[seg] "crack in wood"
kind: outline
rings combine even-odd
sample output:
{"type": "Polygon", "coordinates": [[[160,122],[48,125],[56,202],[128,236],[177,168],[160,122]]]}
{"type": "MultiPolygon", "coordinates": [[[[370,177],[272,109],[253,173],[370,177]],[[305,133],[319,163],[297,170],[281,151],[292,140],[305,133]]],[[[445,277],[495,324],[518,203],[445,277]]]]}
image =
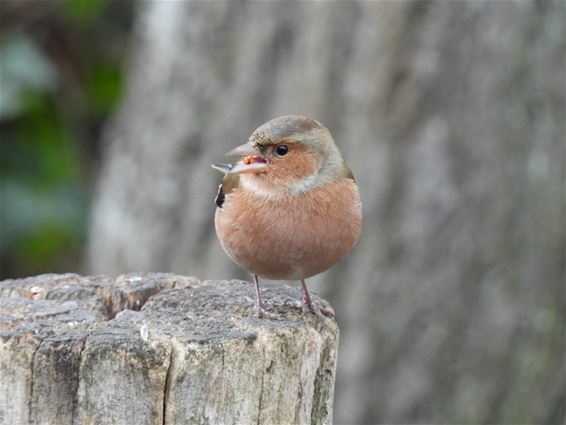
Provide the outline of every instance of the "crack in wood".
{"type": "Polygon", "coordinates": [[[174,344],[171,344],[171,352],[169,356],[169,362],[166,373],[165,378],[164,390],[163,401],[162,424],[166,425],[167,421],[167,407],[169,398],[171,391],[171,382],[172,378],[171,377],[174,363],[175,359],[175,348],[174,344]]]}

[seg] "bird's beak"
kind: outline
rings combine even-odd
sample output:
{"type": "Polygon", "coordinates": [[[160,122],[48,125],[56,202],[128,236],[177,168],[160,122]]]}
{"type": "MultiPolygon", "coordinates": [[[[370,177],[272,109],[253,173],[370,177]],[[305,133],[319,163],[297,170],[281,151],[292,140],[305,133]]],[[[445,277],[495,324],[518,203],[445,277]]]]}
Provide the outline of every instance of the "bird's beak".
{"type": "Polygon", "coordinates": [[[259,173],[266,171],[265,170],[268,160],[266,159],[252,142],[248,142],[239,146],[227,153],[227,156],[239,156],[243,158],[235,164],[227,173],[232,174],[259,173]]]}
{"type": "Polygon", "coordinates": [[[252,142],[248,142],[244,144],[239,146],[232,150],[227,153],[226,156],[239,156],[244,157],[242,156],[260,155],[260,152],[252,142]]]}

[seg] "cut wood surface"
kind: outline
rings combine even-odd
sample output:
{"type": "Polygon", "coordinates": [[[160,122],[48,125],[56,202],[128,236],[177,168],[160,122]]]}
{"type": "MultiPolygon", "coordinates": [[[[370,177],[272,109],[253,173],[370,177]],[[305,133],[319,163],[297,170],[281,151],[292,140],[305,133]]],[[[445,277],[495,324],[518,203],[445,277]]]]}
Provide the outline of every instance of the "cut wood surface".
{"type": "MultiPolygon", "coordinates": [[[[44,275],[0,282],[0,424],[124,424],[229,423],[248,424],[331,423],[338,338],[338,328],[335,320],[327,318],[322,325],[315,316],[302,314],[300,288],[279,284],[265,284],[262,293],[271,311],[281,315],[280,321],[255,318],[253,285],[239,280],[202,282],[195,278],[168,274],[128,274],[115,279],[102,276],[90,277],[67,275],[44,275]]],[[[316,298],[317,305],[330,308],[323,300],[316,298]]]]}

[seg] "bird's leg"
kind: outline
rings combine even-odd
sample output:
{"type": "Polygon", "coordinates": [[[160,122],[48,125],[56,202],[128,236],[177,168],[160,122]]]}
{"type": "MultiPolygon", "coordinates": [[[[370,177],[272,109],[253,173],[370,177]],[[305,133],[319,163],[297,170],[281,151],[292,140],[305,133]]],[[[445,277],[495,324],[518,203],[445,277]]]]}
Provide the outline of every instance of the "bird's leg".
{"type": "Polygon", "coordinates": [[[265,309],[265,305],[262,300],[261,297],[259,285],[259,281],[258,276],[254,274],[253,277],[255,285],[256,295],[256,303],[255,305],[257,310],[263,310],[265,309]]]}
{"type": "Polygon", "coordinates": [[[256,295],[256,301],[255,305],[256,313],[259,318],[264,317],[272,319],[277,319],[281,318],[278,315],[271,313],[266,310],[266,306],[262,300],[259,287],[259,281],[258,276],[254,274],[253,277],[255,285],[256,295]]]}
{"type": "Polygon", "coordinates": [[[302,279],[301,284],[303,291],[304,295],[303,296],[303,312],[311,312],[315,314],[319,318],[321,322],[323,321],[325,316],[334,316],[333,312],[329,310],[325,309],[320,309],[316,307],[312,301],[311,296],[304,279],[302,279]]]}

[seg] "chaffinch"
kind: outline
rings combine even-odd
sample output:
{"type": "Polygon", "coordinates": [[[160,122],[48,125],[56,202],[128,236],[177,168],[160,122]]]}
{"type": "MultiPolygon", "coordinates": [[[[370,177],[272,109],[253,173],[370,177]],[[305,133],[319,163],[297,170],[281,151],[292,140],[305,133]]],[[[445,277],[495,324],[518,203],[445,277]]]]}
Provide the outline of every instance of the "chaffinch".
{"type": "Polygon", "coordinates": [[[248,142],[230,151],[227,155],[241,157],[235,164],[214,164],[213,167],[226,173],[216,198],[215,229],[222,247],[230,259],[253,274],[256,291],[256,310],[259,317],[277,317],[267,311],[259,290],[259,277],[275,280],[300,280],[303,291],[303,309],[314,313],[322,320],[322,313],[313,303],[304,279],[325,271],[347,255],[359,238],[362,226],[362,208],[358,189],[352,174],[341,155],[328,129],[317,121],[303,116],[282,116],[265,123],[253,132],[248,142]]]}

